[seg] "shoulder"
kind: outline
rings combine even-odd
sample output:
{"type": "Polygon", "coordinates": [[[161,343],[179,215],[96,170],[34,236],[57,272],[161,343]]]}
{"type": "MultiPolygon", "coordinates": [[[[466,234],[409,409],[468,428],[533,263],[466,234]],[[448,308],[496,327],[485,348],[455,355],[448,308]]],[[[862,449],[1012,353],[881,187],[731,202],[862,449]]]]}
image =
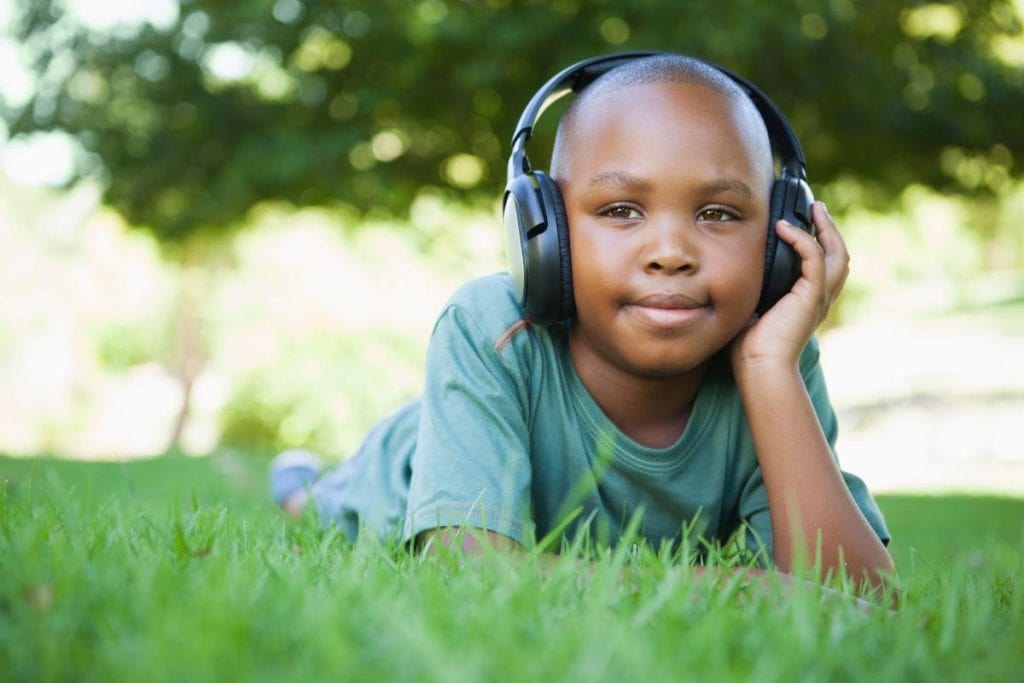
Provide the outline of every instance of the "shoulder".
{"type": "Polygon", "coordinates": [[[475,337],[479,335],[501,352],[515,339],[532,331],[533,326],[527,319],[515,296],[509,275],[505,273],[497,273],[474,279],[460,286],[453,294],[442,311],[435,330],[452,324],[475,337]]]}
{"type": "Polygon", "coordinates": [[[470,280],[459,287],[448,300],[446,308],[457,307],[474,312],[480,317],[498,317],[502,319],[523,318],[523,312],[516,300],[508,273],[500,272],[470,280]]]}

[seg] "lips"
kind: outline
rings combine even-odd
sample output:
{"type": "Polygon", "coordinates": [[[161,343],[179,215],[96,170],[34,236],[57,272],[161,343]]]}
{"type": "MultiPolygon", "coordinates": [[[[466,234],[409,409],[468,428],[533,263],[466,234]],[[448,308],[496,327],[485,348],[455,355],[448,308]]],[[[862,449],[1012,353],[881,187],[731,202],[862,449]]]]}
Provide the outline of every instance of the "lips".
{"type": "Polygon", "coordinates": [[[642,321],[649,325],[660,328],[677,328],[684,327],[697,321],[708,312],[709,306],[697,300],[685,295],[677,293],[658,293],[642,297],[627,305],[627,309],[642,321]]]}
{"type": "Polygon", "coordinates": [[[645,296],[633,302],[633,305],[652,308],[667,309],[692,309],[702,307],[704,304],[690,297],[680,293],[658,293],[645,296]]]}

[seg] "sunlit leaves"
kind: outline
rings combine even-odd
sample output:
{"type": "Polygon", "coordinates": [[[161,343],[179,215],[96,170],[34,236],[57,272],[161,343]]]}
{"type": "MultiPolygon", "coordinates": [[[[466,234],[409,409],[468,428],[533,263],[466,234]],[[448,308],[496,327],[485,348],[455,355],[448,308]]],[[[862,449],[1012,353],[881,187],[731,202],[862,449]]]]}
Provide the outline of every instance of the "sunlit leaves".
{"type": "MultiPolygon", "coordinates": [[[[35,95],[10,101],[6,116],[12,136],[60,128],[73,136],[91,161],[78,172],[102,171],[108,201],[130,221],[174,242],[200,230],[224,230],[262,200],[280,200],[298,205],[343,203],[368,212],[403,213],[424,189],[491,205],[500,194],[509,134],[531,93],[556,70],[580,58],[611,50],[662,49],[698,54],[736,70],[762,87],[792,119],[808,157],[812,182],[819,188],[844,177],[877,189],[864,196],[880,203],[915,182],[946,191],[991,194],[1022,173],[1018,160],[978,171],[973,161],[951,163],[947,149],[961,150],[964,160],[987,156],[992,148],[1024,149],[1024,39],[1021,0],[990,0],[969,4],[830,1],[816,5],[705,0],[680,5],[665,0],[617,5],[561,0],[549,3],[356,0],[343,4],[279,0],[239,3],[192,0],[169,12],[103,30],[79,26],[54,3],[21,1],[20,39],[34,74],[35,95]]],[[[541,121],[531,146],[531,160],[543,169],[554,133],[554,115],[541,121]]]]}

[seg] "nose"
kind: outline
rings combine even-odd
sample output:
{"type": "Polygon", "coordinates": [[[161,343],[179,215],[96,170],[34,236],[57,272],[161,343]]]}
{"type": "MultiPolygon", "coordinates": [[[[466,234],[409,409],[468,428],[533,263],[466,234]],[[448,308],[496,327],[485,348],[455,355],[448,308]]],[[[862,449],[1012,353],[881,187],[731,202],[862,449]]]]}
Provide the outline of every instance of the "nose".
{"type": "Polygon", "coordinates": [[[660,220],[648,223],[649,232],[646,252],[644,256],[645,270],[649,272],[664,272],[669,274],[679,272],[695,272],[700,264],[695,229],[689,222],[677,216],[673,217],[667,216],[660,220]]]}

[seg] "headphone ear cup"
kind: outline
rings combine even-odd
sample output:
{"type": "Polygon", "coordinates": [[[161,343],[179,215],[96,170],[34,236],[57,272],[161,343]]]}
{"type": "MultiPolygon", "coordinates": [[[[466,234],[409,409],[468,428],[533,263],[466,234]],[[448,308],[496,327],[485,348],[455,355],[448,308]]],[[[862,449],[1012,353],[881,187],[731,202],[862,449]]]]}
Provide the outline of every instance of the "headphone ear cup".
{"type": "Polygon", "coordinates": [[[513,290],[528,319],[537,324],[546,325],[562,321],[573,315],[574,303],[567,220],[560,192],[555,182],[540,171],[516,177],[506,190],[504,209],[506,247],[513,290]]]}
{"type": "Polygon", "coordinates": [[[790,245],[779,239],[776,229],[777,221],[783,220],[814,235],[813,226],[810,219],[813,196],[807,183],[801,179],[784,174],[772,184],[767,233],[764,274],[761,295],[756,311],[762,314],[789,292],[800,276],[800,258],[790,245]]]}
{"type": "Polygon", "coordinates": [[[516,177],[506,188],[503,203],[503,222],[507,262],[513,293],[520,306],[525,308],[528,291],[529,276],[528,233],[540,213],[536,192],[528,175],[516,177]]]}
{"type": "Polygon", "coordinates": [[[566,320],[575,313],[575,307],[568,223],[562,195],[556,183],[552,179],[541,172],[535,172],[544,202],[545,214],[551,216],[553,225],[558,241],[559,292],[557,313],[554,317],[558,320],[566,320]]]}
{"type": "MultiPolygon", "coordinates": [[[[761,294],[757,309],[760,315],[778,300],[769,301],[767,296],[773,280],[773,270],[776,260],[776,255],[779,245],[779,241],[775,226],[783,214],[784,196],[786,188],[784,182],[778,179],[773,182],[770,200],[763,278],[761,294]]],[[[783,247],[789,247],[784,242],[783,247]]]]}

